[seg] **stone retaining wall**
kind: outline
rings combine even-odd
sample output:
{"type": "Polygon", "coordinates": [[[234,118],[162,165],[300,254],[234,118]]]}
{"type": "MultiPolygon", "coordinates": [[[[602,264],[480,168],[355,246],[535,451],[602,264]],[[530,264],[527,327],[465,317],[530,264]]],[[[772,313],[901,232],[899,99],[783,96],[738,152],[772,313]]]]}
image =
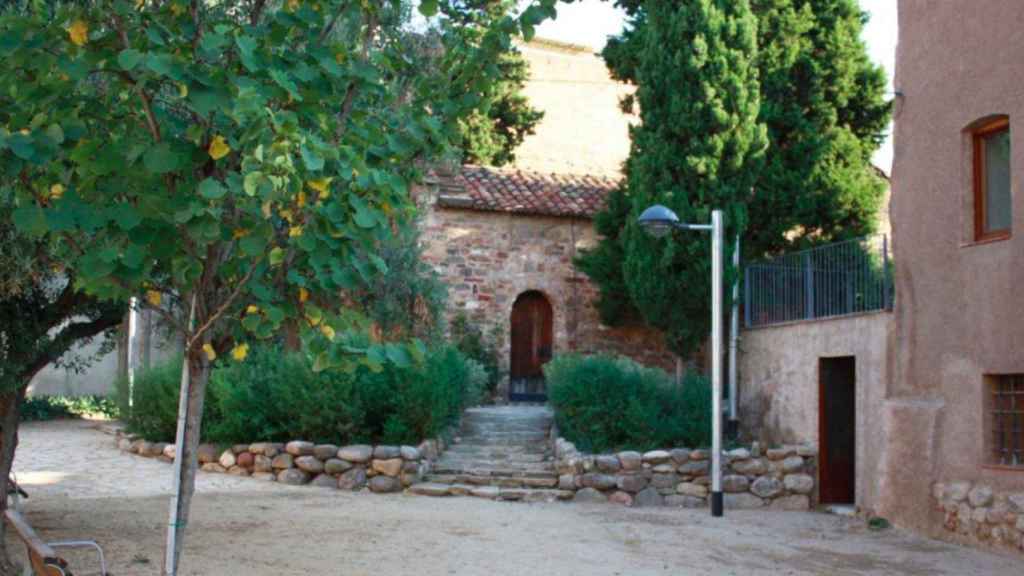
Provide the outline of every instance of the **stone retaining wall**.
{"type": "Polygon", "coordinates": [[[946,483],[940,482],[932,484],[932,498],[937,510],[943,514],[943,527],[949,537],[964,544],[987,546],[1024,552],[1024,492],[1008,493],[996,493],[990,486],[963,481],[946,483]]]}
{"type": "MultiPolygon", "coordinates": [[[[576,491],[574,501],[612,502],[630,506],[674,506],[692,508],[707,508],[710,489],[710,452],[706,450],[675,449],[644,452],[625,451],[614,454],[590,455],[580,453],[571,442],[558,437],[554,448],[560,489],[576,491]]],[[[738,448],[723,453],[723,481],[724,503],[726,509],[753,509],[765,507],[786,510],[808,510],[816,498],[816,449],[808,446],[789,446],[763,451],[756,442],[749,448],[738,448]]]]}
{"type": "MultiPolygon", "coordinates": [[[[330,444],[317,444],[299,440],[286,443],[261,442],[250,444],[239,444],[225,448],[207,444],[200,445],[198,455],[201,471],[224,473],[293,485],[309,485],[347,490],[359,490],[365,487],[376,493],[398,492],[421,480],[447,445],[442,438],[424,441],[417,446],[363,445],[338,446],[330,444]]],[[[148,441],[121,436],[118,440],[118,446],[122,451],[172,462],[175,455],[175,445],[148,441]]]]}

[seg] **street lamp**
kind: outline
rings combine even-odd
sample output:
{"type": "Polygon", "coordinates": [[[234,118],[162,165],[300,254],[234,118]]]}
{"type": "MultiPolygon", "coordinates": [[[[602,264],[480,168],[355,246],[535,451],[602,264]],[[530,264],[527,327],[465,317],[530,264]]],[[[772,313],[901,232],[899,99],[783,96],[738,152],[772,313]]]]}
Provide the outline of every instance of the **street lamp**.
{"type": "Polygon", "coordinates": [[[710,225],[682,223],[672,210],[662,205],[655,205],[645,209],[637,221],[647,233],[655,237],[664,237],[674,229],[711,231],[712,265],[712,451],[712,475],[711,512],[713,517],[721,517],[723,513],[723,495],[721,482],[722,394],[722,342],[723,338],[722,319],[723,235],[722,210],[712,210],[710,225]]]}

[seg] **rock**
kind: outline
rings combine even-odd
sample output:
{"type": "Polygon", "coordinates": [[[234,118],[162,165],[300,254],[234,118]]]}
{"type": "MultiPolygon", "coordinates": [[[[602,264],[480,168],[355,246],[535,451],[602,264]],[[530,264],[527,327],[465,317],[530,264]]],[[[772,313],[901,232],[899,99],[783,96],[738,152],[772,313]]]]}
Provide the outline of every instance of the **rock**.
{"type": "Polygon", "coordinates": [[[814,485],[814,480],[811,476],[804,474],[791,474],[784,477],[784,486],[787,491],[802,495],[809,494],[813,491],[814,485]]]}
{"type": "Polygon", "coordinates": [[[375,493],[392,493],[402,491],[402,485],[398,478],[384,475],[379,475],[372,478],[369,483],[370,490],[375,493]]]}
{"type": "Polygon", "coordinates": [[[805,495],[797,494],[777,498],[771,502],[769,506],[771,509],[789,511],[802,511],[810,509],[810,501],[809,497],[805,495]]]}
{"type": "Polygon", "coordinates": [[[250,452],[246,451],[236,455],[236,464],[244,468],[252,468],[254,464],[254,455],[250,452]]]}
{"type": "Polygon", "coordinates": [[[617,478],[616,486],[621,490],[632,493],[637,493],[648,486],[648,479],[641,475],[622,475],[617,478]]]}
{"type": "Polygon", "coordinates": [[[608,497],[608,501],[612,503],[619,504],[627,507],[633,505],[633,497],[629,493],[622,491],[615,491],[608,497]]]}
{"type": "Polygon", "coordinates": [[[210,462],[202,465],[200,469],[205,472],[210,472],[223,473],[227,470],[219,464],[210,462]]]}
{"type": "Polygon", "coordinates": [[[674,473],[676,469],[676,464],[669,462],[664,463],[653,466],[652,471],[657,474],[669,474],[674,473]]]}
{"type": "Polygon", "coordinates": [[[267,455],[266,450],[270,443],[261,442],[253,443],[249,445],[248,451],[256,455],[267,455]]]}
{"type": "Polygon", "coordinates": [[[403,487],[407,488],[414,484],[419,483],[422,479],[422,475],[417,471],[404,471],[400,474],[399,478],[403,487]]]}
{"type": "Polygon", "coordinates": [[[412,446],[400,446],[400,455],[403,460],[412,461],[418,461],[422,459],[422,455],[418,449],[412,446]]]}
{"type": "Polygon", "coordinates": [[[1024,515],[1020,515],[1017,519],[1015,526],[1015,529],[1020,532],[1024,532],[1024,515]]]}
{"type": "Polygon", "coordinates": [[[126,452],[130,452],[132,447],[132,441],[127,438],[121,438],[117,440],[117,446],[120,451],[126,452]]]}
{"type": "Polygon", "coordinates": [[[324,470],[324,466],[322,462],[314,456],[310,455],[302,456],[294,459],[294,463],[297,468],[312,475],[316,475],[322,473],[324,470]]]}
{"type": "Polygon", "coordinates": [[[425,440],[418,445],[417,449],[420,453],[422,458],[428,460],[436,460],[439,455],[436,442],[431,440],[425,440]]]}
{"type": "Polygon", "coordinates": [[[272,459],[262,454],[254,455],[253,466],[254,473],[267,473],[273,471],[272,459]]]}
{"type": "Polygon", "coordinates": [[[287,453],[283,453],[276,456],[272,459],[272,469],[288,469],[294,467],[294,459],[292,455],[287,453]]]}
{"type": "Polygon", "coordinates": [[[690,451],[689,460],[700,461],[708,460],[710,456],[709,451],[701,449],[690,451]]]}
{"type": "Polygon", "coordinates": [[[792,456],[785,458],[782,462],[782,471],[787,474],[792,473],[801,472],[803,469],[804,461],[802,457],[798,456],[792,456]]]}
{"type": "Polygon", "coordinates": [[[361,467],[354,467],[341,474],[338,479],[338,488],[345,490],[356,490],[365,486],[367,479],[365,469],[361,467]]]}
{"type": "Polygon", "coordinates": [[[600,490],[606,490],[614,488],[617,486],[617,480],[615,476],[604,474],[589,473],[583,475],[582,482],[583,487],[594,488],[600,490]]]}
{"type": "Polygon", "coordinates": [[[653,450],[643,454],[643,462],[647,464],[659,464],[670,460],[671,455],[668,451],[662,450],[653,450]]]}
{"type": "Polygon", "coordinates": [[[231,447],[232,452],[236,455],[240,454],[244,452],[247,452],[250,445],[248,444],[236,444],[231,447]]]}
{"type": "Polygon", "coordinates": [[[319,474],[312,480],[311,485],[318,487],[337,489],[337,480],[333,477],[327,474],[319,474]]]}
{"type": "Polygon", "coordinates": [[[643,457],[641,453],[633,451],[625,451],[617,454],[617,457],[623,470],[631,471],[642,469],[643,457]]]}
{"type": "Polygon", "coordinates": [[[726,452],[725,454],[729,459],[735,461],[746,460],[752,457],[749,450],[745,448],[739,448],[726,452]]]}
{"type": "Polygon", "coordinates": [[[739,493],[735,494],[723,494],[723,504],[725,509],[735,510],[740,509],[755,509],[764,507],[764,501],[753,494],[747,493],[739,493]]]}
{"type": "MultiPolygon", "coordinates": [[[[474,497],[482,498],[492,500],[496,500],[501,494],[500,488],[493,486],[479,486],[468,489],[468,494],[474,497]]],[[[457,494],[456,490],[460,489],[453,485],[452,490],[453,495],[457,494]]]]}
{"type": "Polygon", "coordinates": [[[665,497],[664,502],[665,506],[696,509],[703,508],[707,506],[706,500],[688,495],[671,495],[665,497]]]}
{"type": "Polygon", "coordinates": [[[399,446],[381,445],[374,448],[373,455],[374,459],[383,460],[397,458],[401,458],[401,452],[399,446]]]}
{"type": "Polygon", "coordinates": [[[557,461],[556,464],[556,471],[560,474],[570,474],[575,475],[580,473],[583,469],[582,463],[577,457],[572,457],[557,461]]]}
{"type": "Polygon", "coordinates": [[[223,452],[220,456],[218,461],[220,465],[226,469],[230,469],[231,467],[236,465],[236,459],[235,455],[232,450],[228,449],[223,452]]]}
{"type": "Polygon", "coordinates": [[[787,447],[782,448],[778,448],[768,449],[766,453],[767,458],[774,461],[778,460],[782,460],[791,455],[795,453],[795,451],[787,447]]]}
{"type": "Polygon", "coordinates": [[[401,471],[403,462],[400,458],[385,459],[387,460],[375,459],[372,462],[372,469],[379,474],[382,474],[391,477],[397,477],[401,471]]]}
{"type": "Polygon", "coordinates": [[[353,464],[347,461],[336,458],[329,458],[324,464],[324,469],[327,474],[336,475],[340,474],[352,468],[353,464]]]}
{"type": "Polygon", "coordinates": [[[639,492],[634,498],[633,503],[634,507],[649,507],[662,506],[664,503],[664,498],[654,487],[649,487],[639,492]]]}
{"type": "Polygon", "coordinates": [[[587,487],[577,491],[573,499],[575,502],[586,503],[605,503],[608,499],[603,493],[591,487],[587,487]]]}
{"type": "Polygon", "coordinates": [[[288,468],[278,473],[277,480],[280,483],[291,485],[303,485],[308,481],[309,477],[304,471],[296,468],[288,468]]]}
{"type": "Polygon", "coordinates": [[[167,444],[163,450],[163,456],[172,460],[176,457],[176,444],[167,444]]]}
{"type": "Polygon", "coordinates": [[[139,454],[142,447],[142,444],[146,441],[139,439],[137,439],[132,441],[129,448],[129,452],[135,454],[139,454]]]}
{"type": "Polygon", "coordinates": [[[690,458],[690,450],[686,449],[678,448],[670,451],[670,456],[671,460],[674,464],[678,466],[686,463],[690,458]]]}
{"type": "Polygon", "coordinates": [[[254,479],[265,481],[276,481],[276,475],[271,472],[255,472],[250,476],[254,479]]]}
{"type": "Polygon", "coordinates": [[[967,499],[971,486],[970,482],[953,482],[948,485],[947,490],[947,497],[951,500],[958,503],[967,499]]]}
{"type": "Polygon", "coordinates": [[[818,453],[818,449],[816,446],[807,444],[809,445],[801,445],[796,448],[796,455],[807,458],[812,458],[817,457],[818,453]]]}
{"type": "Polygon", "coordinates": [[[973,510],[971,516],[971,520],[977,524],[983,524],[986,520],[988,513],[988,508],[977,508],[973,510]]]}
{"type": "Polygon", "coordinates": [[[355,463],[365,463],[369,461],[373,454],[373,448],[367,445],[351,445],[340,448],[337,454],[337,458],[355,463]]]}
{"type": "Polygon", "coordinates": [[[722,479],[722,488],[724,493],[738,493],[747,492],[750,487],[750,483],[746,476],[738,475],[725,475],[722,479]]]}
{"type": "Polygon", "coordinates": [[[149,457],[157,457],[162,456],[164,450],[167,445],[166,443],[158,442],[153,443],[147,443],[143,445],[143,451],[142,455],[149,457]]]}
{"type": "Polygon", "coordinates": [[[680,480],[678,476],[674,474],[652,474],[650,481],[650,486],[657,489],[661,489],[670,488],[674,490],[675,487],[680,480]]]}
{"type": "Polygon", "coordinates": [[[285,447],[286,452],[294,456],[312,456],[315,446],[312,442],[303,441],[295,440],[297,441],[288,442],[285,447]]]}
{"type": "Polygon", "coordinates": [[[750,486],[750,490],[753,494],[762,498],[772,498],[781,494],[784,488],[782,482],[776,478],[767,476],[760,476],[750,486]]]}
{"type": "Polygon", "coordinates": [[[423,483],[415,484],[410,487],[410,492],[421,495],[428,496],[434,496],[436,497],[449,495],[449,485],[436,483],[431,483],[423,483]]]}
{"type": "Polygon", "coordinates": [[[706,498],[709,492],[707,487],[697,484],[684,482],[677,485],[676,488],[676,492],[681,495],[693,497],[702,499],[706,498]]]}
{"type": "Polygon", "coordinates": [[[320,460],[325,461],[336,457],[338,449],[338,446],[331,444],[322,444],[314,446],[313,455],[320,460]]]}
{"type": "Polygon", "coordinates": [[[251,474],[247,469],[237,465],[227,470],[228,474],[238,476],[247,477],[251,474]]]}
{"type": "Polygon", "coordinates": [[[692,460],[692,452],[691,455],[691,460],[677,468],[677,473],[683,476],[705,476],[709,474],[710,468],[710,463],[706,460],[692,460]]]}
{"type": "Polygon", "coordinates": [[[575,490],[575,476],[572,474],[563,474],[559,476],[558,485],[559,489],[566,490],[575,490]]]}
{"type": "Polygon", "coordinates": [[[267,443],[264,448],[264,455],[272,458],[281,453],[284,452],[284,444],[278,443],[267,443]]]}
{"type": "Polygon", "coordinates": [[[219,454],[215,446],[208,444],[201,444],[198,448],[197,452],[199,463],[203,464],[217,462],[219,454]]]}
{"type": "Polygon", "coordinates": [[[766,473],[767,468],[763,460],[759,459],[746,459],[748,460],[735,461],[730,464],[731,468],[735,473],[750,476],[758,476],[766,473]]]}
{"type": "Polygon", "coordinates": [[[759,458],[761,455],[761,447],[760,442],[756,441],[752,442],[750,450],[751,456],[753,458],[759,458]]]}
{"type": "Polygon", "coordinates": [[[599,471],[607,473],[615,473],[619,471],[621,467],[618,457],[614,455],[600,455],[595,458],[596,467],[599,471]]]}
{"type": "Polygon", "coordinates": [[[968,501],[972,507],[976,508],[989,506],[993,499],[993,491],[989,486],[978,485],[968,492],[968,501]]]}

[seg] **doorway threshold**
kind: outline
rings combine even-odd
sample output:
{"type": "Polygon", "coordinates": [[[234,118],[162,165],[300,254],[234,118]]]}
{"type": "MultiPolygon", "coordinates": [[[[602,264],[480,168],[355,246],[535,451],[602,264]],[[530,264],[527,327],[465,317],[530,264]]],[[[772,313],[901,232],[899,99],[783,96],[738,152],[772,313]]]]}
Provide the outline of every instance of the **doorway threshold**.
{"type": "Polygon", "coordinates": [[[825,506],[823,510],[827,513],[847,517],[852,517],[856,516],[857,512],[856,506],[851,504],[831,504],[825,506]]]}

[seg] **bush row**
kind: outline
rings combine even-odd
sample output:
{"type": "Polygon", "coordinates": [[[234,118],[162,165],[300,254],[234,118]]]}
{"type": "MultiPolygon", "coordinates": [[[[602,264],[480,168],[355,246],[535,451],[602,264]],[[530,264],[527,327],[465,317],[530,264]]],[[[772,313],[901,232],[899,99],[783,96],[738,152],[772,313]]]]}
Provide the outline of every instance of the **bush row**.
{"type": "Polygon", "coordinates": [[[675,446],[702,447],[710,443],[711,429],[710,386],[706,378],[691,373],[686,377],[680,390],[663,370],[643,367],[627,359],[598,355],[592,356],[564,355],[554,359],[545,366],[549,398],[561,435],[584,451],[595,453],[617,450],[648,450],[675,446]]]}
{"type": "MultiPolygon", "coordinates": [[[[224,444],[260,441],[284,442],[297,439],[336,444],[363,443],[408,444],[436,436],[457,419],[463,408],[478,401],[487,379],[484,369],[449,345],[431,349],[423,362],[404,369],[390,365],[378,373],[361,367],[350,373],[338,371],[313,372],[311,360],[301,353],[286,353],[269,346],[254,348],[244,362],[218,362],[212,374],[205,401],[202,432],[204,441],[224,444]]],[[[172,442],[175,434],[182,361],[176,359],[138,375],[131,391],[126,380],[117,385],[123,418],[129,431],[152,441],[172,442]]]]}
{"type": "Polygon", "coordinates": [[[25,422],[38,421],[44,421],[68,418],[78,418],[86,416],[100,416],[110,419],[118,418],[118,405],[112,398],[96,395],[78,397],[60,396],[38,396],[26,397],[19,406],[20,420],[25,422]]]}

